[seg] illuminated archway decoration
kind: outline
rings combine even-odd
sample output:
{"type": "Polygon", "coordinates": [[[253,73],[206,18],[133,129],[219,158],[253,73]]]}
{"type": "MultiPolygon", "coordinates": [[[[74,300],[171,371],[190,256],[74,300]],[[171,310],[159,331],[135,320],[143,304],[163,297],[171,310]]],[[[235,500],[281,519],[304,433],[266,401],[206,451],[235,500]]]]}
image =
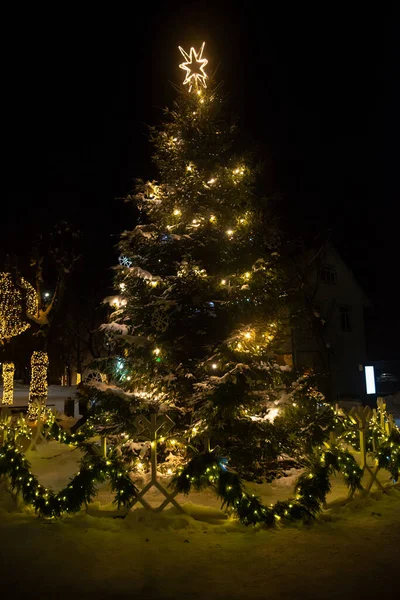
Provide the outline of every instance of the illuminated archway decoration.
{"type": "Polygon", "coordinates": [[[26,315],[36,315],[38,308],[38,301],[36,292],[32,285],[22,277],[19,286],[15,285],[12,274],[3,272],[0,275],[0,340],[7,340],[21,334],[31,326],[27,321],[26,315]]]}
{"type": "Polygon", "coordinates": [[[29,404],[28,415],[30,419],[36,418],[37,404],[46,404],[47,394],[48,390],[47,377],[48,366],[49,362],[47,353],[43,351],[34,351],[31,358],[31,379],[29,397],[29,404]]]}
{"type": "Polygon", "coordinates": [[[203,42],[198,53],[193,47],[191,47],[189,54],[181,47],[179,45],[179,49],[182,55],[186,60],[178,66],[187,72],[183,83],[184,85],[189,84],[189,91],[191,91],[193,85],[198,86],[198,83],[202,83],[203,87],[207,87],[206,84],[207,75],[204,70],[205,67],[208,63],[208,59],[202,58],[205,42],[203,42]]]}
{"type": "Polygon", "coordinates": [[[3,388],[2,405],[13,405],[14,378],[14,363],[10,362],[3,362],[2,369],[3,384],[3,388]]]}

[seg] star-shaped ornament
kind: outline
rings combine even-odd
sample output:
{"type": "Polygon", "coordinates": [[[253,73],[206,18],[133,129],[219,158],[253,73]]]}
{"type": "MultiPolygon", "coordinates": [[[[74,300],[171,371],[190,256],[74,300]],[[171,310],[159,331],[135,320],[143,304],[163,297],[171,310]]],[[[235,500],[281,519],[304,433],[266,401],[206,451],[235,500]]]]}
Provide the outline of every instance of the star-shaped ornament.
{"type": "Polygon", "coordinates": [[[192,46],[189,54],[181,47],[179,45],[179,49],[186,61],[178,66],[187,72],[183,84],[189,84],[189,91],[191,91],[193,84],[197,87],[199,81],[205,88],[207,75],[204,70],[209,60],[202,58],[205,43],[204,41],[198,53],[192,46]]]}
{"type": "Polygon", "coordinates": [[[126,256],[120,256],[118,259],[120,265],[128,268],[132,265],[132,261],[126,256]]]}

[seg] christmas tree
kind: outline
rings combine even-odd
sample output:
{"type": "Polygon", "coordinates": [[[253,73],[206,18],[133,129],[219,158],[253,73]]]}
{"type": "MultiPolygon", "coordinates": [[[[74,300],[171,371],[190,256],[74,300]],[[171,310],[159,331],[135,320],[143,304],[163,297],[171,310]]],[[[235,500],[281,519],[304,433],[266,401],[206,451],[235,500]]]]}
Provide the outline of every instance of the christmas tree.
{"type": "MultiPolygon", "coordinates": [[[[203,57],[204,43],[198,53],[192,48],[189,54],[180,49],[186,60],[181,66],[187,73],[172,110],[166,110],[162,127],[150,129],[159,180],[148,182],[138,181],[135,193],[128,197],[139,209],[139,222],[135,228],[122,234],[119,246],[121,254],[116,272],[117,295],[108,299],[113,309],[106,332],[116,352],[108,361],[108,373],[115,385],[145,405],[168,410],[193,448],[202,448],[204,440],[219,449],[241,473],[247,476],[266,474],[272,468],[290,436],[283,422],[278,429],[272,421],[298,388],[287,388],[293,378],[282,357],[288,314],[286,280],[278,251],[279,235],[267,202],[256,193],[256,174],[250,155],[238,152],[236,123],[230,118],[221,86],[208,81],[204,68],[207,62],[203,57]]],[[[109,430],[127,431],[128,411],[116,405],[106,403],[109,430]]]]}

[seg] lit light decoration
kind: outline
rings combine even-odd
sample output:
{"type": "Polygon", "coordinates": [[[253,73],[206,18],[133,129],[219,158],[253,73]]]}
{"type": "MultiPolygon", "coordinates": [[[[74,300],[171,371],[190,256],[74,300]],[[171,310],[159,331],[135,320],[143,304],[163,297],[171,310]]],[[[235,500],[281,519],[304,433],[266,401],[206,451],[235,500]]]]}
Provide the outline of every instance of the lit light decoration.
{"type": "Polygon", "coordinates": [[[246,329],[235,333],[230,340],[230,345],[233,350],[241,353],[260,354],[268,350],[272,342],[276,338],[277,327],[277,323],[270,323],[267,328],[263,328],[259,330],[253,329],[246,329]]]}
{"type": "Polygon", "coordinates": [[[4,362],[2,366],[3,387],[3,391],[2,404],[5,405],[13,405],[13,395],[14,367],[14,363],[10,362],[4,362]]]}
{"type": "Polygon", "coordinates": [[[47,374],[49,361],[47,353],[43,351],[34,351],[31,358],[31,378],[29,396],[28,419],[35,419],[37,416],[38,403],[44,405],[46,404],[48,388],[47,379],[47,374]]]}
{"type": "Polygon", "coordinates": [[[169,321],[170,319],[168,310],[165,306],[161,306],[156,308],[152,316],[151,322],[153,327],[158,331],[164,332],[168,329],[169,325],[169,321]]]}
{"type": "Polygon", "coordinates": [[[207,75],[204,70],[205,67],[208,63],[208,59],[202,58],[205,42],[203,42],[198,53],[192,46],[189,53],[189,54],[181,47],[179,45],[179,49],[182,55],[186,60],[178,66],[187,72],[183,83],[184,85],[189,84],[189,91],[192,91],[193,83],[197,88],[199,81],[206,88],[206,83],[207,75]]]}
{"type": "Polygon", "coordinates": [[[85,385],[94,385],[98,383],[107,383],[107,375],[95,369],[88,369],[83,373],[82,380],[85,385]]]}
{"type": "Polygon", "coordinates": [[[120,256],[118,260],[120,265],[126,267],[131,267],[132,263],[132,261],[126,256],[120,256]]]}
{"type": "Polygon", "coordinates": [[[36,292],[29,282],[22,277],[17,287],[14,282],[11,274],[2,272],[0,275],[0,340],[7,340],[22,333],[30,327],[24,315],[36,315],[38,308],[38,301],[36,292]]]}

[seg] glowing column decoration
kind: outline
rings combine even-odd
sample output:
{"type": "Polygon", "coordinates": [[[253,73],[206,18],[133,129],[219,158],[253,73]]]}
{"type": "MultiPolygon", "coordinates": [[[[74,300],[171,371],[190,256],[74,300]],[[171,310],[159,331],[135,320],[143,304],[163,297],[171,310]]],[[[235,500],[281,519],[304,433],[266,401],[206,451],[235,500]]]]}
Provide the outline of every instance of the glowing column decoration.
{"type": "Polygon", "coordinates": [[[35,418],[36,416],[33,403],[46,405],[48,387],[47,380],[47,373],[49,361],[47,353],[43,351],[34,351],[31,358],[31,379],[29,397],[29,418],[35,418]]]}
{"type": "Polygon", "coordinates": [[[10,362],[4,362],[2,366],[3,387],[3,391],[2,404],[5,405],[13,405],[13,393],[14,371],[14,363],[10,362]]]}

